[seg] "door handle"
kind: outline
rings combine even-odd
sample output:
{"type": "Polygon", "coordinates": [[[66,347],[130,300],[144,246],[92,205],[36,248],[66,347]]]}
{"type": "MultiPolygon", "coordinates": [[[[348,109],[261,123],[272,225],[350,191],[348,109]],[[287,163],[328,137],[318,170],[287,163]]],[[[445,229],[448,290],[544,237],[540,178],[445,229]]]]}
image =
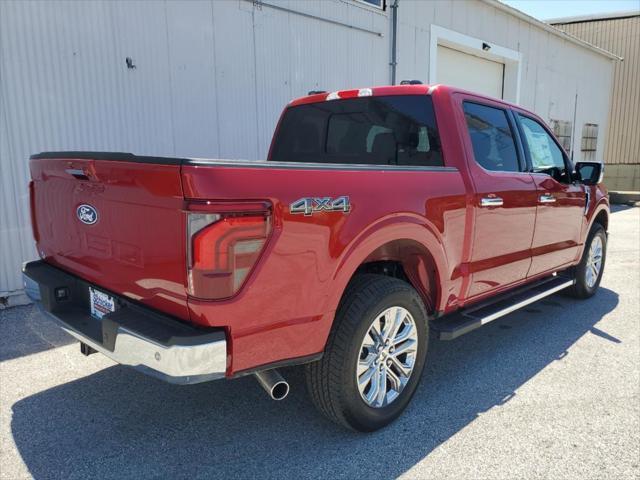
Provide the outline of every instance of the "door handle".
{"type": "Polygon", "coordinates": [[[503,206],[503,199],[499,197],[483,197],[480,201],[480,206],[483,207],[494,207],[503,206]]]}
{"type": "Polygon", "coordinates": [[[553,195],[549,194],[544,194],[539,196],[539,203],[545,204],[546,203],[554,203],[556,202],[556,198],[553,195]]]}
{"type": "Polygon", "coordinates": [[[81,169],[77,169],[69,168],[71,169],[66,169],[65,172],[77,179],[80,180],[89,180],[89,178],[85,171],[81,169]]]}

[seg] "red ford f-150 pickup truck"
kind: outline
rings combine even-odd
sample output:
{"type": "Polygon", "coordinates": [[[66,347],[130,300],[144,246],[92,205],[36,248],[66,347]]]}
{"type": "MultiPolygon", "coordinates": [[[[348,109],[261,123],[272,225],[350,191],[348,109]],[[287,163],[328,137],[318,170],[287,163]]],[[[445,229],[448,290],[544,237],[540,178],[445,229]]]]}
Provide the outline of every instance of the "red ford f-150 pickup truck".
{"type": "Polygon", "coordinates": [[[115,360],[171,382],[184,384],[254,374],[274,399],[284,398],[290,388],[276,368],[305,363],[308,390],[316,406],[329,418],[354,430],[371,431],[388,424],[404,410],[416,389],[424,367],[430,333],[449,340],[564,288],[581,299],[592,296],[598,287],[605,262],[609,209],[600,163],[573,164],[542,120],[517,106],[445,86],[403,85],[313,94],[291,102],[282,114],[266,161],[257,162],[139,156],[125,153],[87,152],[51,152],[32,155],[30,192],[33,232],[41,260],[24,264],[25,290],[44,311],[81,342],[82,353],[100,352],[115,360]]]}

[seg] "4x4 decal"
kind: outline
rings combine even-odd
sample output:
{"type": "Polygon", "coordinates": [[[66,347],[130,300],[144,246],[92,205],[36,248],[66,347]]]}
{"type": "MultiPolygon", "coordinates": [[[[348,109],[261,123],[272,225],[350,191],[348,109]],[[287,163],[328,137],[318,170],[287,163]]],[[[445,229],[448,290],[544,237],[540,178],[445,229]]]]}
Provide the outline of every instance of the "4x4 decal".
{"type": "Polygon", "coordinates": [[[302,198],[290,204],[290,213],[295,214],[304,214],[305,216],[309,216],[316,212],[323,212],[321,211],[333,212],[340,211],[338,212],[348,213],[351,208],[348,196],[341,196],[336,198],[326,197],[310,197],[302,198]]]}

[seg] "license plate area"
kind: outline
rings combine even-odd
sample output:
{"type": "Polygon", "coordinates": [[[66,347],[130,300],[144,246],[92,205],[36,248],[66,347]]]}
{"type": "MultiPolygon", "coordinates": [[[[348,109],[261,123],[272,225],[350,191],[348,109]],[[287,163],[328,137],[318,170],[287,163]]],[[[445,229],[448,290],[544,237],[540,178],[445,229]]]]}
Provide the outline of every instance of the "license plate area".
{"type": "Polygon", "coordinates": [[[92,316],[97,319],[102,319],[107,314],[115,311],[117,307],[116,301],[114,297],[93,287],[89,287],[90,301],[90,311],[92,316]]]}

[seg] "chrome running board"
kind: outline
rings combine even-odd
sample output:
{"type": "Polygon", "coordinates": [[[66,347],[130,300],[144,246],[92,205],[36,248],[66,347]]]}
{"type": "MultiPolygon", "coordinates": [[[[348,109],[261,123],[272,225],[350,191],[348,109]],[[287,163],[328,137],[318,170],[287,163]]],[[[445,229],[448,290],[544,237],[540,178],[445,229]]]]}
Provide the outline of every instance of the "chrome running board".
{"type": "Polygon", "coordinates": [[[445,316],[431,322],[431,328],[441,340],[451,340],[470,332],[486,324],[573,285],[575,280],[560,276],[552,276],[499,296],[487,302],[467,308],[453,314],[445,316]]]}

